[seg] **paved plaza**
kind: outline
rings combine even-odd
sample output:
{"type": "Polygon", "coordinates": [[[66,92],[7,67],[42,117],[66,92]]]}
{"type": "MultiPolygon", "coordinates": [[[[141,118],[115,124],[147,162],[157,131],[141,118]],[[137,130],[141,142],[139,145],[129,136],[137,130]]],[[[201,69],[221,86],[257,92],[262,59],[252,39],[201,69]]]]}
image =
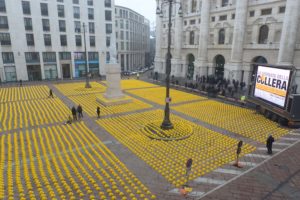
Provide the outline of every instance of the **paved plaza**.
{"type": "Polygon", "coordinates": [[[0,87],[0,199],[139,199],[143,200],[150,199],[172,200],[185,199],[300,199],[300,131],[287,129],[257,114],[252,110],[218,100],[174,88],[171,91],[171,120],[175,127],[173,131],[160,131],[159,127],[164,113],[165,88],[157,84],[133,79],[122,80],[121,86],[124,92],[132,101],[128,104],[105,107],[96,101],[97,97],[106,91],[106,81],[91,81],[92,88],[85,89],[85,82],[46,82],[36,85],[30,84],[21,86],[0,87]],[[83,108],[83,118],[69,125],[64,125],[71,114],[70,108],[80,104],[83,108]],[[275,139],[272,157],[266,153],[265,141],[270,133],[275,139]],[[242,139],[243,145],[239,163],[243,168],[234,167],[237,145],[242,139]],[[182,196],[178,190],[183,184],[193,188],[186,196],[182,196]],[[186,175],[186,162],[190,158],[194,159],[188,181],[186,175]],[[101,117],[97,119],[96,106],[100,107],[101,117]],[[54,98],[48,98],[49,89],[53,90],[54,98]]]}

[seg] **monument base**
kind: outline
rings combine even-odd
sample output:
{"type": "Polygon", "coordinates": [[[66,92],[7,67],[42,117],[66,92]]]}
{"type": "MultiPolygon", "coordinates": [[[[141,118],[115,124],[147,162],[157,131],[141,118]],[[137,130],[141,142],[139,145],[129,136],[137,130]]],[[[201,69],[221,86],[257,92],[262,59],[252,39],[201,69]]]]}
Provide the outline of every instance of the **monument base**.
{"type": "Polygon", "coordinates": [[[113,106],[118,105],[127,104],[132,102],[132,98],[128,97],[130,96],[123,95],[119,97],[115,98],[117,97],[111,98],[107,97],[107,95],[103,94],[98,96],[97,97],[96,101],[107,107],[109,106],[113,106]]]}

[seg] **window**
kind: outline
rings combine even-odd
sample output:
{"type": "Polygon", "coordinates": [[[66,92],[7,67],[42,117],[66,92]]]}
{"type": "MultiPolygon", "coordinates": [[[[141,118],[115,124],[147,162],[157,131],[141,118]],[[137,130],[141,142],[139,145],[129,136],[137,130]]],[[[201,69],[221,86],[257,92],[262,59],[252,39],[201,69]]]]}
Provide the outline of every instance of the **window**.
{"type": "Polygon", "coordinates": [[[57,2],[59,2],[63,3],[65,1],[63,0],[57,0],[57,2]]]}
{"type": "Polygon", "coordinates": [[[222,0],[222,4],[221,5],[222,7],[226,7],[228,4],[228,0],[222,0]]]}
{"type": "Polygon", "coordinates": [[[0,0],[0,12],[6,12],[6,9],[5,0],[0,0]]]}
{"type": "Polygon", "coordinates": [[[232,14],[231,17],[231,19],[235,19],[235,14],[232,14]]]}
{"type": "Polygon", "coordinates": [[[194,25],[195,24],[195,20],[190,20],[190,25],[194,25]]]}
{"type": "Polygon", "coordinates": [[[65,17],[64,6],[65,5],[57,5],[58,15],[58,17],[65,17]]]}
{"type": "Polygon", "coordinates": [[[54,62],[55,64],[56,60],[56,53],[54,52],[43,52],[42,54],[43,58],[43,62],[54,62]]]}
{"type": "Polygon", "coordinates": [[[106,47],[110,47],[110,37],[108,35],[106,38],[106,47]]]}
{"type": "Polygon", "coordinates": [[[74,60],[85,60],[85,56],[86,56],[85,52],[74,52],[74,60]]]}
{"type": "Polygon", "coordinates": [[[224,44],[225,42],[225,31],[226,30],[222,29],[219,31],[218,44],[224,44]]]}
{"type": "Polygon", "coordinates": [[[73,4],[79,4],[79,0],[73,0],[73,4]]]}
{"type": "Polygon", "coordinates": [[[91,47],[95,47],[95,36],[90,36],[90,45],[91,47]]]}
{"type": "Polygon", "coordinates": [[[194,31],[191,31],[190,34],[190,39],[189,43],[190,45],[194,45],[195,34],[194,31]]]}
{"type": "Polygon", "coordinates": [[[87,5],[92,6],[93,6],[93,0],[87,0],[87,5]]]}
{"type": "Polygon", "coordinates": [[[120,28],[123,29],[124,27],[124,21],[122,20],[120,20],[120,28]]]}
{"type": "Polygon", "coordinates": [[[11,43],[10,34],[8,33],[0,33],[0,39],[1,45],[11,45],[11,43]]]}
{"type": "Polygon", "coordinates": [[[112,32],[112,24],[106,24],[106,34],[111,34],[112,32]]]}
{"type": "Polygon", "coordinates": [[[121,50],[124,50],[124,42],[121,42],[121,50]]]}
{"type": "Polygon", "coordinates": [[[67,36],[65,35],[60,35],[60,40],[61,46],[67,46],[67,36]]]}
{"type": "Polygon", "coordinates": [[[219,21],[223,21],[227,20],[227,15],[221,15],[223,16],[219,16],[219,21]]]}
{"type": "Polygon", "coordinates": [[[66,24],[65,20],[59,20],[59,31],[61,32],[65,32],[66,30],[66,24]]]}
{"type": "Polygon", "coordinates": [[[30,18],[24,18],[24,22],[25,30],[29,31],[32,30],[33,30],[32,25],[32,19],[30,18]]]}
{"type": "Polygon", "coordinates": [[[98,52],[88,52],[88,60],[90,61],[94,61],[99,59],[99,57],[98,52]]]}
{"type": "Polygon", "coordinates": [[[49,19],[42,19],[43,29],[43,31],[50,31],[50,24],[49,19]]]}
{"type": "Polygon", "coordinates": [[[39,63],[40,61],[39,53],[37,52],[25,52],[25,55],[26,63],[39,63]]]}
{"type": "Polygon", "coordinates": [[[261,15],[271,15],[272,13],[272,8],[268,8],[270,9],[265,9],[261,10],[261,15]]]}
{"type": "Polygon", "coordinates": [[[75,38],[76,42],[76,46],[82,46],[82,44],[81,35],[76,35],[75,38]]]}
{"type": "Polygon", "coordinates": [[[250,17],[254,17],[255,15],[255,11],[250,11],[249,14],[250,17]]]}
{"type": "Polygon", "coordinates": [[[89,22],[89,33],[95,33],[95,27],[93,22],[89,22]]]}
{"type": "Polygon", "coordinates": [[[92,8],[88,8],[88,19],[92,20],[93,18],[94,20],[94,9],[92,8]]]}
{"type": "Polygon", "coordinates": [[[285,8],[287,7],[283,6],[281,7],[279,7],[279,13],[285,13],[285,8]]]}
{"type": "Polygon", "coordinates": [[[191,7],[191,13],[195,13],[197,8],[197,0],[192,0],[191,7]]]}
{"type": "Polygon", "coordinates": [[[267,44],[268,40],[269,29],[267,25],[264,25],[260,27],[259,34],[259,39],[258,43],[261,44],[267,44]]]}
{"type": "Polygon", "coordinates": [[[105,7],[111,7],[111,0],[105,0],[105,7]]]}
{"type": "Polygon", "coordinates": [[[8,29],[9,28],[8,23],[7,17],[5,16],[0,16],[0,28],[4,29],[8,29]]]}
{"type": "Polygon", "coordinates": [[[106,10],[105,13],[105,20],[108,21],[112,21],[112,15],[111,11],[106,10]]]}
{"type": "Polygon", "coordinates": [[[27,45],[30,46],[34,46],[34,35],[32,34],[26,34],[27,45]]]}
{"type": "Polygon", "coordinates": [[[48,16],[48,4],[46,3],[41,3],[40,5],[41,11],[41,15],[44,16],[48,16]]]}
{"type": "Polygon", "coordinates": [[[126,31],[126,40],[129,40],[129,33],[130,32],[126,31]]]}
{"type": "MultiPolygon", "coordinates": [[[[187,25],[187,21],[185,19],[184,23],[185,27],[187,25]]],[[[165,28],[165,27],[164,26],[164,28],[165,28]]]]}
{"type": "Polygon", "coordinates": [[[74,22],[75,32],[80,33],[81,31],[81,26],[80,21],[76,21],[74,22]]]}
{"type": "Polygon", "coordinates": [[[71,53],[69,52],[59,52],[59,56],[60,60],[71,60],[71,53]]]}
{"type": "Polygon", "coordinates": [[[30,6],[30,2],[28,1],[22,1],[22,4],[23,14],[27,14],[30,15],[31,13],[30,6]]]}
{"type": "Polygon", "coordinates": [[[125,24],[127,31],[129,28],[129,23],[127,19],[126,22],[126,26],[125,24]]]}
{"type": "Polygon", "coordinates": [[[2,59],[4,64],[9,64],[14,63],[14,56],[13,52],[2,52],[2,59]]]}
{"type": "Polygon", "coordinates": [[[52,45],[51,40],[51,35],[49,34],[44,34],[44,42],[45,46],[51,46],[52,45]]]}
{"type": "Polygon", "coordinates": [[[215,16],[211,17],[211,21],[214,22],[215,22],[215,17],[213,17],[215,16]]]}
{"type": "Polygon", "coordinates": [[[80,17],[80,8],[79,7],[75,7],[74,5],[73,10],[73,17],[77,19],[81,18],[80,17]]]}

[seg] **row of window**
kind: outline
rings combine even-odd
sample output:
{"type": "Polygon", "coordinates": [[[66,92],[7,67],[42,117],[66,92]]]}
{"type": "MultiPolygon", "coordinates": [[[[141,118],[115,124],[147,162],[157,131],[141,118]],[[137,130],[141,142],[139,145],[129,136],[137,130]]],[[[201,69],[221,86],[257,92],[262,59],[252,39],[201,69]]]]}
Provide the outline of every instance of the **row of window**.
{"type": "MultiPolygon", "coordinates": [[[[264,25],[260,27],[259,31],[258,44],[267,44],[268,40],[269,31],[269,27],[266,25],[264,25]]],[[[225,44],[225,29],[220,29],[218,35],[218,44],[225,44]]],[[[189,34],[189,43],[190,45],[194,45],[195,43],[195,33],[194,31],[190,31],[189,34]]]]}
{"type": "MultiPolygon", "coordinates": [[[[11,45],[11,41],[10,34],[8,33],[0,33],[0,39],[1,45],[11,45]]],[[[30,33],[27,33],[26,36],[26,41],[28,46],[33,46],[35,45],[34,34],[30,33]]],[[[44,34],[44,45],[47,46],[52,46],[51,34],[44,34]]],[[[83,46],[82,45],[82,36],[80,35],[75,35],[75,42],[77,47],[83,46]]],[[[67,35],[60,35],[60,40],[61,46],[67,46],[67,35]]],[[[91,47],[95,47],[96,45],[96,41],[95,36],[89,36],[90,45],[91,47]]]]}
{"type": "MultiPolygon", "coordinates": [[[[40,61],[40,57],[38,52],[25,52],[25,59],[27,63],[31,63],[35,62],[39,63],[40,61]]],[[[15,62],[14,59],[14,53],[12,52],[2,52],[2,56],[3,64],[12,64],[15,62]]],[[[50,62],[55,63],[56,61],[56,52],[42,52],[43,62],[47,62],[48,63],[50,62]]],[[[59,52],[59,56],[60,60],[71,60],[71,52],[59,52]]],[[[88,60],[90,61],[99,59],[99,55],[98,52],[88,52],[88,60]]],[[[85,58],[85,53],[83,52],[74,52],[74,60],[84,60],[85,58]]]]}

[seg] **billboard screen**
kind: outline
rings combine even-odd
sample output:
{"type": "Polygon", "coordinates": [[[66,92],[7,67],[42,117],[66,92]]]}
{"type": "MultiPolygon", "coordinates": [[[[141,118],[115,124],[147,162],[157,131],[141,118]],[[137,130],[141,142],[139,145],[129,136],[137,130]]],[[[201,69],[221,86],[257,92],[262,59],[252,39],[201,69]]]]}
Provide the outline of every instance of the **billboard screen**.
{"type": "Polygon", "coordinates": [[[282,69],[263,66],[258,66],[256,78],[255,90],[254,91],[254,96],[260,98],[278,106],[283,107],[285,106],[287,94],[288,94],[289,82],[291,73],[291,69],[282,69]]]}

